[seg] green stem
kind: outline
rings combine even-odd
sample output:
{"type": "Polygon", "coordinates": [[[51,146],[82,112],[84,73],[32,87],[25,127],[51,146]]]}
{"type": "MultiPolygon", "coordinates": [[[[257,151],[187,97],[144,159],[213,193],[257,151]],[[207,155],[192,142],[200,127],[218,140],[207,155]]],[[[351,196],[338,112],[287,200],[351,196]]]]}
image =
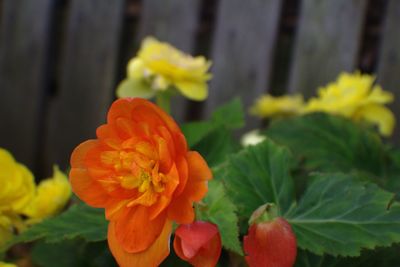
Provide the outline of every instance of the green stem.
{"type": "Polygon", "coordinates": [[[156,95],[156,104],[163,109],[166,113],[170,114],[171,113],[170,106],[170,98],[171,98],[169,93],[163,92],[158,92],[156,95]]]}

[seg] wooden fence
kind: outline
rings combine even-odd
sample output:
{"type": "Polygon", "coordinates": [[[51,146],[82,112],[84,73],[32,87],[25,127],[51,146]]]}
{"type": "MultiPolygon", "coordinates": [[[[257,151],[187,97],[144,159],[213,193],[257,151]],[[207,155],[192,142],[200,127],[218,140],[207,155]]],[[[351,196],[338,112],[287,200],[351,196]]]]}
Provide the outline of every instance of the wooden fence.
{"type": "MultiPolygon", "coordinates": [[[[335,78],[339,72],[360,69],[364,71],[377,73],[378,80],[385,89],[394,92],[400,100],[400,0],[161,0],[0,0],[0,146],[11,150],[17,159],[41,174],[50,172],[52,163],[58,163],[65,169],[72,148],[85,139],[94,137],[96,127],[104,121],[107,109],[114,97],[115,86],[125,74],[127,60],[134,55],[142,38],[151,34],[162,40],[170,42],[185,51],[195,54],[204,54],[213,60],[213,78],[210,85],[210,98],[204,103],[189,102],[182,99],[176,100],[174,114],[179,121],[206,117],[216,106],[238,95],[247,107],[261,94],[268,91],[276,94],[299,91],[310,97],[317,87],[335,78]]],[[[250,118],[247,128],[255,127],[260,122],[250,118]]],[[[400,105],[392,105],[393,109],[400,118],[400,105]]]]}

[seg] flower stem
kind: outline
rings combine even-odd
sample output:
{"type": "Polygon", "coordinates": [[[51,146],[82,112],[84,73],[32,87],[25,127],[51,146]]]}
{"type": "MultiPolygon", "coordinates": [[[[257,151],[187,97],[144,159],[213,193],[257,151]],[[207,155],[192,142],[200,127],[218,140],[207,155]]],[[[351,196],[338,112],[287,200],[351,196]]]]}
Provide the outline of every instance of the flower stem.
{"type": "Polygon", "coordinates": [[[169,93],[165,92],[158,92],[156,95],[156,104],[163,109],[166,113],[170,114],[171,113],[170,106],[170,100],[171,96],[169,93]]]}

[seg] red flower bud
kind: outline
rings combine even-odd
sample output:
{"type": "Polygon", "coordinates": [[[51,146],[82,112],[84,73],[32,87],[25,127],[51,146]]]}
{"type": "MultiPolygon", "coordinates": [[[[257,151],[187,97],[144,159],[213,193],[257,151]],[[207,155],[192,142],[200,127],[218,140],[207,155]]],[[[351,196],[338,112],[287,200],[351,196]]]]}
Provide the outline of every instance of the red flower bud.
{"type": "Polygon", "coordinates": [[[176,229],[174,242],[173,244],[175,252],[179,257],[196,267],[213,267],[217,263],[221,253],[221,238],[218,229],[216,225],[208,222],[198,221],[193,222],[195,223],[181,225],[176,229]]]}
{"type": "Polygon", "coordinates": [[[283,217],[275,217],[276,215],[274,208],[270,203],[262,206],[254,212],[250,221],[250,228],[247,236],[244,236],[244,250],[246,254],[246,261],[250,267],[290,267],[294,265],[297,252],[297,248],[296,239],[289,223],[283,217]]]}

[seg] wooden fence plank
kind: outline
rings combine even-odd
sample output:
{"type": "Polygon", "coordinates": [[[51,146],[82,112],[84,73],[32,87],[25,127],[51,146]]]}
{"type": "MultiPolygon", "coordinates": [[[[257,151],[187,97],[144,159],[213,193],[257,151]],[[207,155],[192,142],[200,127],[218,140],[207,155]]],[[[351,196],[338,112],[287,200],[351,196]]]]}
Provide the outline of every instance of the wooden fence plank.
{"type": "Polygon", "coordinates": [[[352,71],[356,66],[360,40],[366,9],[367,1],[363,0],[337,0],[333,1],[311,0],[303,0],[301,8],[301,13],[295,45],[295,49],[293,61],[291,68],[289,87],[289,92],[301,92],[307,97],[314,95],[316,88],[334,79],[342,71],[352,71]]]}
{"type": "MultiPolygon", "coordinates": [[[[221,0],[218,12],[217,21],[217,27],[214,36],[214,42],[212,51],[213,69],[212,67],[214,77],[211,82],[210,96],[206,103],[206,112],[210,113],[219,105],[229,100],[235,96],[241,97],[247,109],[252,102],[260,95],[266,91],[269,84],[270,77],[270,70],[273,59],[273,51],[277,33],[280,12],[282,1],[278,0],[221,0]]],[[[248,127],[255,127],[260,121],[253,118],[247,118],[248,127]]]]}
{"type": "Polygon", "coordinates": [[[378,81],[384,89],[393,92],[395,96],[395,102],[391,106],[391,108],[396,115],[397,121],[395,132],[393,138],[398,144],[400,139],[400,74],[400,36],[399,32],[400,18],[400,1],[396,0],[389,0],[383,34],[383,38],[378,65],[378,81]]]}
{"type": "MultiPolygon", "coordinates": [[[[192,0],[188,1],[176,0],[165,0],[161,2],[158,0],[144,0],[143,4],[142,17],[140,24],[138,39],[139,43],[144,37],[151,35],[162,41],[168,42],[180,49],[188,53],[193,53],[194,51],[196,38],[196,33],[200,12],[200,0],[192,0]]],[[[179,122],[184,121],[186,115],[188,102],[181,96],[176,96],[172,102],[172,113],[175,119],[179,122]]]]}
{"type": "Polygon", "coordinates": [[[0,105],[0,114],[2,123],[0,131],[0,146],[9,149],[19,161],[28,165],[31,169],[35,169],[38,149],[37,144],[40,125],[41,110],[46,82],[46,75],[51,21],[54,4],[53,0],[24,1],[20,0],[4,0],[2,4],[2,11],[0,55],[0,86],[1,90],[0,105]]]}
{"type": "Polygon", "coordinates": [[[73,148],[86,139],[95,137],[95,131],[99,124],[105,122],[106,113],[114,95],[115,85],[116,66],[118,55],[119,41],[123,20],[124,0],[72,0],[69,15],[64,47],[58,96],[53,105],[49,120],[49,135],[47,149],[49,157],[46,164],[58,163],[65,168],[73,148]]]}

